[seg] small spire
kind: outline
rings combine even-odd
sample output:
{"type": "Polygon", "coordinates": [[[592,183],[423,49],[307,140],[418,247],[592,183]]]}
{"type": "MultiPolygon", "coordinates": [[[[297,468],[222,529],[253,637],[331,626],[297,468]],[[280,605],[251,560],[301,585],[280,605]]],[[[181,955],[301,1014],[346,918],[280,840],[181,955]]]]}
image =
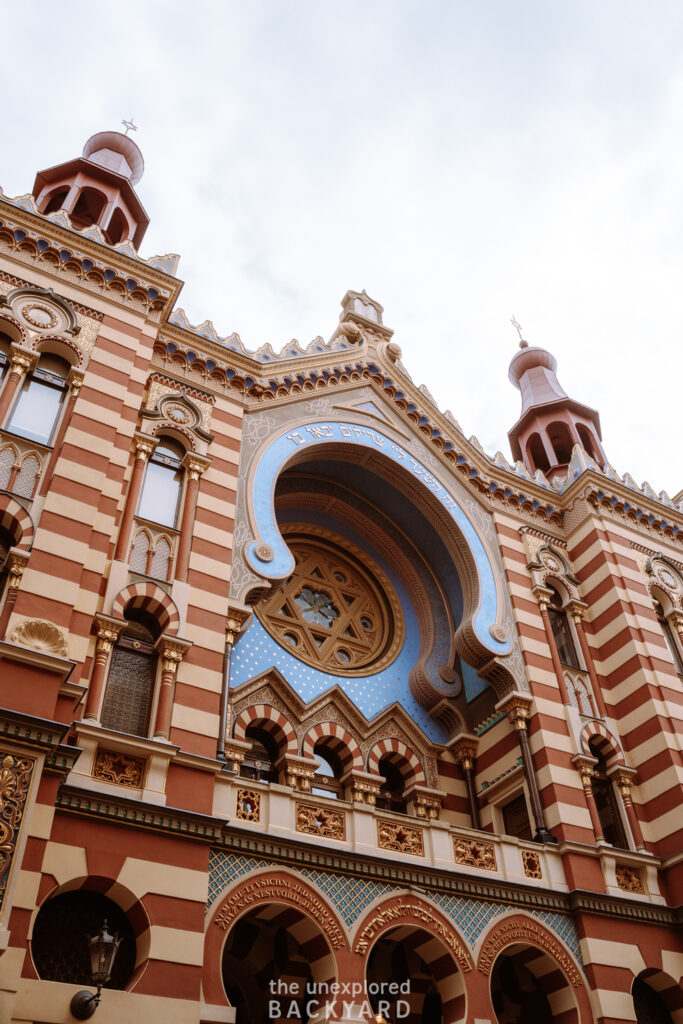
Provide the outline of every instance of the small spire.
{"type": "Polygon", "coordinates": [[[522,333],[522,326],[518,322],[513,314],[510,322],[514,326],[518,333],[519,337],[519,344],[520,348],[528,348],[528,342],[523,338],[522,333]]]}
{"type": "Polygon", "coordinates": [[[126,129],[124,135],[128,137],[128,132],[131,130],[137,132],[138,128],[134,123],[132,116],[131,119],[127,120],[123,119],[121,123],[123,124],[126,129]]]}

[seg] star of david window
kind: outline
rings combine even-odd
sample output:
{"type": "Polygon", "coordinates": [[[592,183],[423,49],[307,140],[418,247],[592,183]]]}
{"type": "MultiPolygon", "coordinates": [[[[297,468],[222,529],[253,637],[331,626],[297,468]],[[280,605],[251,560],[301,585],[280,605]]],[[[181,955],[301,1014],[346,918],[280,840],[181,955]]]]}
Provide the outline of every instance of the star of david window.
{"type": "Polygon", "coordinates": [[[293,574],[260,602],[255,611],[259,619],[274,639],[302,661],[338,675],[359,675],[377,671],[392,661],[398,653],[404,636],[403,621],[397,596],[385,574],[362,552],[357,552],[341,538],[328,534],[313,537],[297,534],[285,538],[296,562],[293,574]]]}

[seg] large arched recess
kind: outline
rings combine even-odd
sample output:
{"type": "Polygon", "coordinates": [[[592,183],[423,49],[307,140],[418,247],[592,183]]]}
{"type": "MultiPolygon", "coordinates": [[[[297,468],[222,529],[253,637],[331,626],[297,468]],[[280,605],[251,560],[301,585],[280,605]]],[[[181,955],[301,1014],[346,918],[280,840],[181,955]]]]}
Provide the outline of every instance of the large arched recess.
{"type": "Polygon", "coordinates": [[[280,531],[275,511],[274,498],[277,481],[283,472],[313,459],[343,463],[362,464],[378,477],[400,490],[427,517],[437,530],[457,571],[462,587],[462,615],[455,636],[456,652],[491,682],[499,695],[522,682],[514,679],[507,658],[511,651],[510,637],[502,626],[507,610],[504,586],[491,548],[457,497],[458,481],[446,482],[447,475],[430,469],[386,431],[349,420],[315,420],[291,424],[270,435],[251,459],[246,484],[246,509],[253,539],[245,547],[245,565],[256,577],[273,583],[287,577],[292,571],[294,562],[280,531]]]}

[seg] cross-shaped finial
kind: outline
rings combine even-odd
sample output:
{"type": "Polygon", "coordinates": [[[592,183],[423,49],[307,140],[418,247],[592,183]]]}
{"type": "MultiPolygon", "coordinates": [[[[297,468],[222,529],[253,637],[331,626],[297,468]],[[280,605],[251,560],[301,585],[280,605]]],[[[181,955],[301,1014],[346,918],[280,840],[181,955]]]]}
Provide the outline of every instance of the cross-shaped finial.
{"type": "Polygon", "coordinates": [[[510,321],[517,331],[521,342],[523,339],[522,332],[522,328],[516,319],[514,314],[510,321]]]}
{"type": "Polygon", "coordinates": [[[124,134],[127,136],[130,130],[137,131],[138,127],[134,123],[132,116],[130,120],[122,120],[122,124],[125,126],[126,130],[124,134]]]}

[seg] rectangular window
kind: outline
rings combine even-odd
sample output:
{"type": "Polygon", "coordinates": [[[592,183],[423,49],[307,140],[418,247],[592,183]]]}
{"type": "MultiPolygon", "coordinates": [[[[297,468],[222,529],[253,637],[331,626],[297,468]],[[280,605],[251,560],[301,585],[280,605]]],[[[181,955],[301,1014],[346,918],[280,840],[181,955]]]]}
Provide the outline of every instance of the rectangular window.
{"type": "Polygon", "coordinates": [[[532,840],[532,836],[525,796],[521,793],[502,807],[504,834],[526,840],[532,840]]]}
{"type": "Polygon", "coordinates": [[[9,427],[10,431],[40,443],[49,444],[58,414],[64,388],[56,388],[33,377],[25,384],[13,413],[9,427]]]}

